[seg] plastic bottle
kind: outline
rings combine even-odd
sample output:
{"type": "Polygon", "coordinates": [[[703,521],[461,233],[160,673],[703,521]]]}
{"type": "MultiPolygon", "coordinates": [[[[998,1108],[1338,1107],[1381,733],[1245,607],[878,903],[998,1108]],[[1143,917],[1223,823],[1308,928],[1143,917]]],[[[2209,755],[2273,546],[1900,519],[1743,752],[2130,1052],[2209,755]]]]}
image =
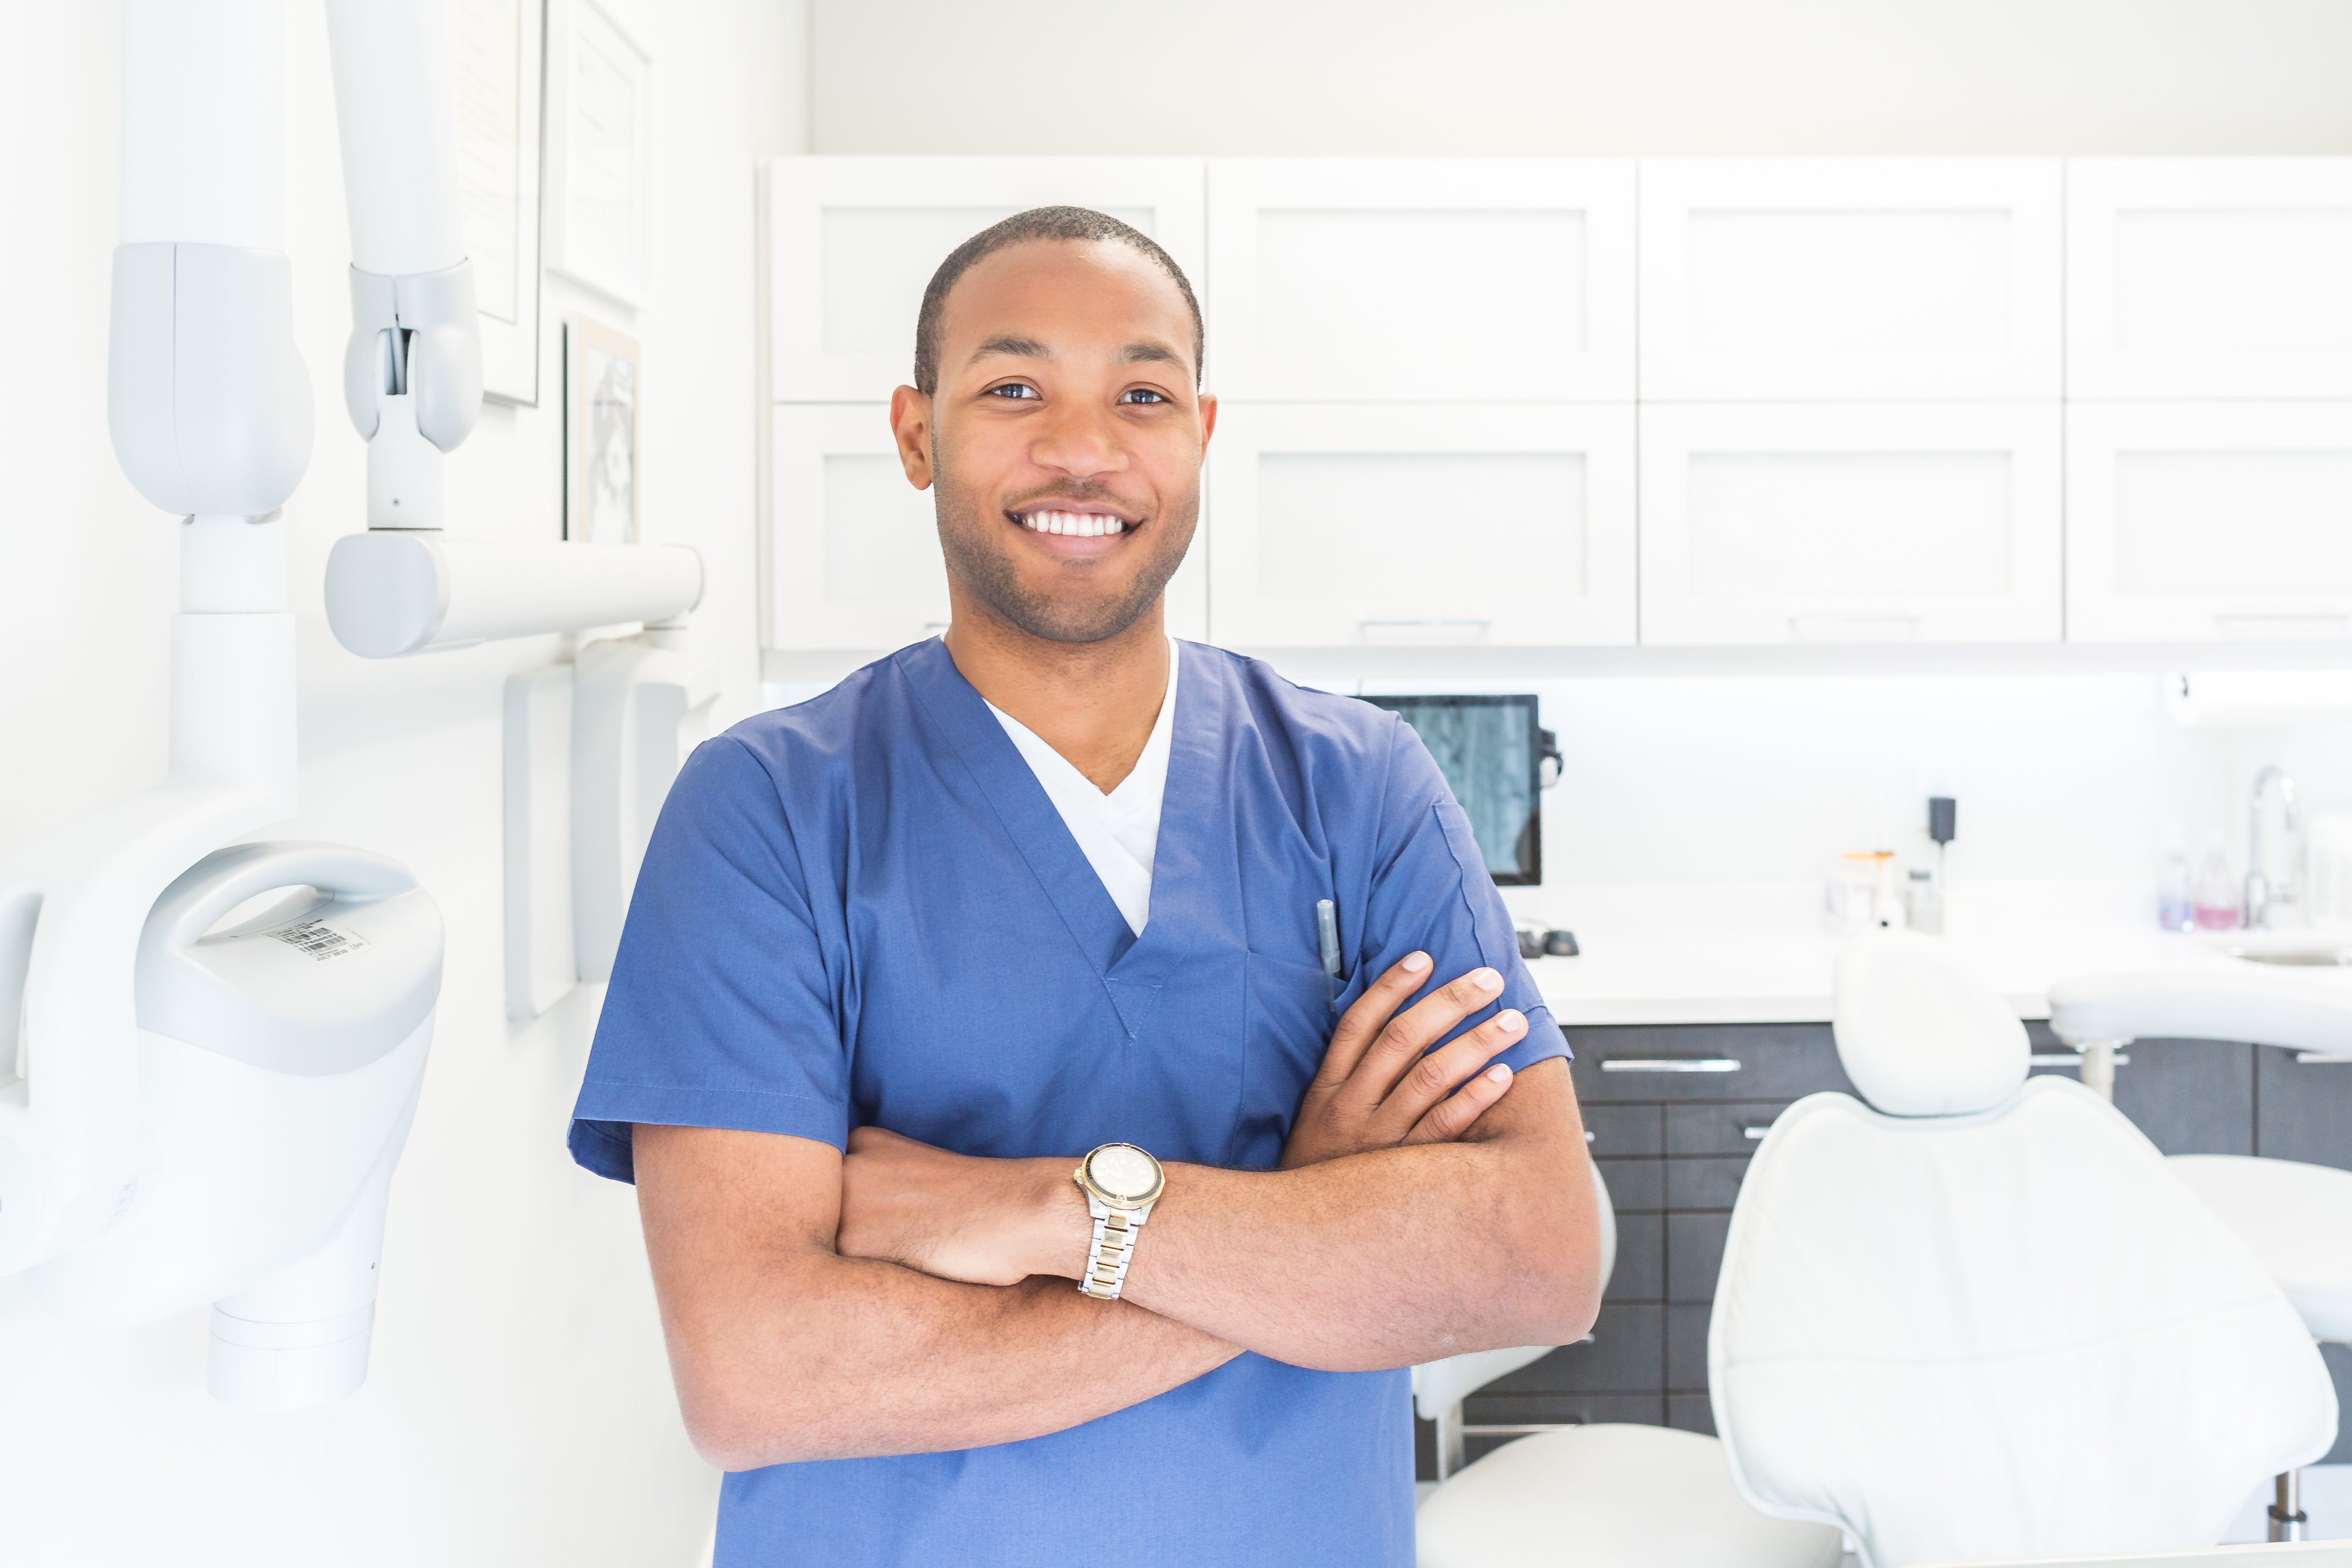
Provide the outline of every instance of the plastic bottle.
{"type": "Polygon", "coordinates": [[[2168,931],[2183,933],[2193,931],[2197,927],[2192,872],[2184,845],[2176,838],[2168,846],[2159,871],[2157,915],[2158,926],[2168,931]]]}
{"type": "Polygon", "coordinates": [[[2201,930],[2229,930],[2238,928],[2242,919],[2241,889],[2217,834],[2210,840],[2197,877],[2194,892],[2194,925],[2201,930]]]}

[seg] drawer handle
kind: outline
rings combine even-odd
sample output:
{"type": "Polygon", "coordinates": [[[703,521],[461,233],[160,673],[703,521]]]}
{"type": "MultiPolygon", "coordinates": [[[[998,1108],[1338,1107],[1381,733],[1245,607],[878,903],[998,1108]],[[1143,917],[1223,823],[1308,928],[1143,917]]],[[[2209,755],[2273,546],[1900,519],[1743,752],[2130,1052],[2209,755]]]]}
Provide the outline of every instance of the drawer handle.
{"type": "Polygon", "coordinates": [[[1589,1145],[1595,1141],[1595,1134],[1591,1128],[1583,1129],[1583,1139],[1589,1145]]]}
{"type": "MultiPolygon", "coordinates": [[[[2029,1065],[2039,1067],[2079,1068],[2083,1060],[2082,1053],[2070,1051],[2054,1052],[2036,1052],[2029,1055],[2029,1065]]],[[[2118,1067],[2129,1064],[2131,1059],[2127,1053],[2118,1051],[2112,1056],[2113,1064],[2118,1067]]],[[[2352,1056],[2341,1060],[2352,1061],[2352,1056]]]]}
{"type": "Polygon", "coordinates": [[[2298,1065],[2344,1065],[2352,1064],[2352,1053],[2337,1053],[2315,1051],[2296,1051],[2294,1060],[2298,1065]]]}
{"type": "Polygon", "coordinates": [[[1739,1129],[1743,1137],[1749,1141],[1761,1141],[1770,1131],[1771,1123],[1759,1124],[1748,1123],[1740,1124],[1739,1129]]]}
{"type": "Polygon", "coordinates": [[[1543,1423],[1472,1424],[1465,1423],[1461,1429],[1465,1437],[1520,1437],[1555,1431],[1576,1429],[1583,1423],[1543,1423]]]}
{"type": "Polygon", "coordinates": [[[1725,1073],[1739,1071],[1742,1064],[1738,1059],[1719,1057],[1691,1057],[1687,1058],[1612,1058],[1601,1061],[1601,1069],[1603,1072],[1725,1073]]]}

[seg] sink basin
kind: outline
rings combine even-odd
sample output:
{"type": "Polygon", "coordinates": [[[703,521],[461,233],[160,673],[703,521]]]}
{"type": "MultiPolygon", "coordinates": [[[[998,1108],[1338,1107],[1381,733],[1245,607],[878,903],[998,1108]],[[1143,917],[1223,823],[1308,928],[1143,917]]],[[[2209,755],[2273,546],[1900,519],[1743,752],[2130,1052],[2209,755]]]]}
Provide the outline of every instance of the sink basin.
{"type": "Polygon", "coordinates": [[[2352,967],[2352,946],[2331,946],[2321,947],[2252,948],[2242,946],[2231,946],[2221,949],[2228,956],[2258,964],[2305,967],[2352,967]]]}

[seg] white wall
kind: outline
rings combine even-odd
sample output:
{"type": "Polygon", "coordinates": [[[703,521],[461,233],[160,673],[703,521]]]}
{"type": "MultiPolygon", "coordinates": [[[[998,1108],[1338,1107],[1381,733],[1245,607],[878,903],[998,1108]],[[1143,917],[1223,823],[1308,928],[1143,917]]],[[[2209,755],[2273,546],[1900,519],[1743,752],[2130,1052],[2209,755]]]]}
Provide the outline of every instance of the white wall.
{"type": "Polygon", "coordinates": [[[1143,152],[1247,154],[2352,152],[2352,8],[2338,0],[1200,0],[1177,9],[1055,0],[950,6],[934,0],[812,0],[812,150],[824,152],[1143,152]]]}
{"type": "MultiPolygon", "coordinates": [[[[338,396],[349,252],[320,6],[289,5],[289,180],[298,334],[317,396],[317,454],[289,508],[301,644],[302,816],[268,835],[335,839],[390,853],[418,873],[448,924],[447,960],[432,1065],[393,1200],[370,1383],[352,1399],[316,1413],[263,1416],[224,1409],[204,1395],[205,1314],[124,1333],[87,1330],[54,1320],[13,1281],[0,1281],[0,1555],[21,1564],[497,1565],[546,1563],[686,1568],[705,1547],[717,1478],[690,1453],[675,1414],[629,1190],[575,1170],[562,1144],[598,998],[585,992],[529,1029],[505,1022],[500,972],[499,692],[507,673],[562,656],[555,638],[381,665],[345,655],[322,622],[319,584],[328,546],[362,523],[362,452],[338,396]]],[[[13,301],[0,405],[0,854],[105,800],[161,781],[177,525],[147,507],[118,475],[106,441],[104,405],[108,255],[115,240],[116,46],[113,5],[23,4],[0,11],[1,297],[13,301]]],[[[755,702],[753,159],[803,144],[805,22],[796,0],[616,1],[655,61],[656,278],[651,308],[633,317],[550,278],[544,295],[540,407],[492,406],[450,467],[453,525],[483,535],[560,537],[560,321],[580,308],[636,333],[645,345],[646,533],[702,549],[712,586],[697,633],[724,662],[723,724],[755,702]]]]}

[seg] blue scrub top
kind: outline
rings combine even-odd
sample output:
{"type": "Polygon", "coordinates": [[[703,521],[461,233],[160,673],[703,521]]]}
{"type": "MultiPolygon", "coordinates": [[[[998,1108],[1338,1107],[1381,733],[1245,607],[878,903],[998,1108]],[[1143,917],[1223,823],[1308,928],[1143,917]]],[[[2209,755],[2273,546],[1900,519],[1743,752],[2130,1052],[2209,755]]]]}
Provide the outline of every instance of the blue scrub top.
{"type": "MultiPolygon", "coordinates": [[[[936,639],[866,667],[818,699],[750,719],[696,750],[670,791],[640,873],[570,1136],[572,1155],[593,1172],[628,1181],[635,1122],[755,1129],[843,1145],[850,1126],[871,1124],[973,1156],[1070,1156],[1108,1141],[1132,1141],[1166,1160],[1273,1168],[1334,1022],[1318,946],[1316,901],[1336,902],[1346,969],[1340,1006],[1409,950],[1429,951],[1438,980],[1491,965],[1530,1027],[1504,1059],[1517,1068],[1566,1053],[1462,811],[1411,727],[1369,704],[1296,687],[1256,661],[1181,643],[1183,660],[1147,928],[1135,936],[1003,727],[936,639]]],[[[727,1476],[721,1496],[718,1568],[1108,1562],[1123,1568],[1408,1568],[1412,1560],[1412,1436],[1406,1373],[1319,1373],[1246,1354],[1180,1388],[1087,1424],[1032,1440],[955,1452],[780,1465],[727,1476]]]]}

